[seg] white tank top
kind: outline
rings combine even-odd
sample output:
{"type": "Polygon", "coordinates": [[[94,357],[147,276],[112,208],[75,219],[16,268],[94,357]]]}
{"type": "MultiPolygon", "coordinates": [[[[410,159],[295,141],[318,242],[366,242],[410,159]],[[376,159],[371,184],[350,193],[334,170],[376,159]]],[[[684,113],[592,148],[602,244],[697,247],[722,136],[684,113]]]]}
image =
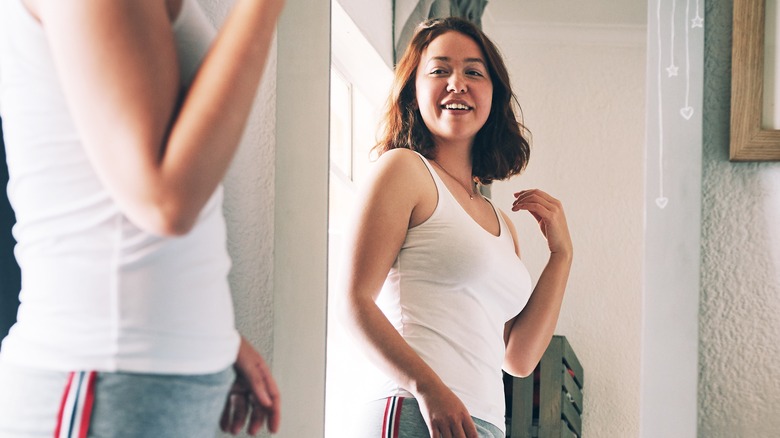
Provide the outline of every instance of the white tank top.
{"type": "MultiPolygon", "coordinates": [[[[423,159],[437,187],[438,202],[433,214],[423,223],[410,229],[380,294],[378,304],[390,321],[408,343],[464,403],[471,415],[493,424],[504,431],[505,411],[502,370],[505,348],[503,337],[504,324],[523,309],[532,291],[531,279],[525,266],[516,254],[512,236],[501,214],[493,207],[501,227],[499,235],[495,236],[480,226],[459,204],[427,160],[423,159]]],[[[386,382],[384,395],[412,395],[394,382],[386,382]]]]}
{"type": "MultiPolygon", "coordinates": [[[[221,188],[211,197],[190,234],[177,238],[161,238],[139,229],[124,216],[93,170],[69,114],[43,30],[19,0],[1,0],[0,5],[0,104],[9,170],[8,195],[18,220],[12,232],[18,243],[14,251],[23,276],[18,319],[3,342],[0,359],[26,366],[58,370],[89,370],[193,374],[214,372],[228,367],[235,359],[240,339],[234,327],[233,307],[227,280],[230,262],[227,252],[221,188]]],[[[183,84],[189,84],[215,32],[194,0],[185,0],[174,27],[183,84]]]]}

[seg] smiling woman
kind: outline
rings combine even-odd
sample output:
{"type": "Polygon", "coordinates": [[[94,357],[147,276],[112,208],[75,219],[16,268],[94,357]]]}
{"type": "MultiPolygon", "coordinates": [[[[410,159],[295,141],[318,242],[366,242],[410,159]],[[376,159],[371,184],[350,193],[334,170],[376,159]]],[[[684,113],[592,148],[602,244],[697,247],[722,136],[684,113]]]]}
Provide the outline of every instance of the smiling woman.
{"type": "Polygon", "coordinates": [[[544,351],[556,324],[572,259],[572,247],[561,203],[539,189],[519,192],[511,209],[527,211],[537,219],[551,250],[547,267],[534,288],[519,253],[514,227],[506,214],[486,198],[467,188],[473,179],[487,183],[519,173],[528,159],[528,142],[515,115],[507,71],[493,43],[470,22],[453,17],[431,20],[421,24],[398,65],[385,119],[385,132],[376,148],[380,156],[366,185],[362,188],[354,223],[345,246],[344,281],[333,293],[341,295],[339,313],[352,337],[384,376],[371,384],[373,399],[357,417],[357,436],[439,437],[443,436],[504,437],[504,395],[501,368],[517,375],[529,375],[544,351]]]}

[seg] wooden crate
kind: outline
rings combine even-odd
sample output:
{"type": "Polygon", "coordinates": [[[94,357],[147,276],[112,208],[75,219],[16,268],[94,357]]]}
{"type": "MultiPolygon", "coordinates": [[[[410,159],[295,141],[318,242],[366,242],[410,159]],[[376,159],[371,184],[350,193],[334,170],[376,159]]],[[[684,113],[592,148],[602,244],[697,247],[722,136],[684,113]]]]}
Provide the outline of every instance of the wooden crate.
{"type": "Polygon", "coordinates": [[[584,373],[580,363],[566,338],[562,336],[554,336],[533,374],[525,378],[516,378],[504,373],[504,381],[506,401],[506,422],[507,438],[582,438],[581,417],[583,410],[583,399],[584,373]]]}

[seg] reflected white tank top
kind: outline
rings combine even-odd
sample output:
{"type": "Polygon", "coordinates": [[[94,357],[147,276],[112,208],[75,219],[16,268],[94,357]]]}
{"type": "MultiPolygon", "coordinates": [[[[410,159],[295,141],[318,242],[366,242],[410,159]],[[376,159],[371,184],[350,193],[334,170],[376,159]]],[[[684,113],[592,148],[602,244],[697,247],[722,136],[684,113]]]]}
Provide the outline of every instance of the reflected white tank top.
{"type": "MultiPolygon", "coordinates": [[[[503,430],[505,410],[502,371],[505,348],[503,337],[504,324],[523,309],[532,291],[531,279],[525,266],[516,254],[512,236],[501,214],[493,207],[501,227],[499,235],[495,236],[476,223],[456,200],[427,160],[421,156],[433,178],[438,192],[438,203],[432,215],[423,223],[410,229],[380,294],[378,304],[390,321],[407,342],[464,403],[471,415],[493,424],[503,430]]],[[[385,385],[384,395],[412,395],[390,380],[385,385]]]]}

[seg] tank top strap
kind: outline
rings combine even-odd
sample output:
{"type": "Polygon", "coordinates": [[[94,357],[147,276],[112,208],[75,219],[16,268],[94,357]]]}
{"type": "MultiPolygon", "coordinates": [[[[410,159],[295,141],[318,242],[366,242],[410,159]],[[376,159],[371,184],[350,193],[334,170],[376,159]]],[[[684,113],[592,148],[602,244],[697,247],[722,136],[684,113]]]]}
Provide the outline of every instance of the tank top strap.
{"type": "Polygon", "coordinates": [[[439,204],[443,203],[441,198],[449,196],[452,200],[452,201],[457,202],[447,187],[444,182],[435,170],[429,159],[428,159],[423,155],[416,151],[414,151],[421,159],[426,166],[434,182],[437,189],[437,195],[439,200],[439,204]]]}

